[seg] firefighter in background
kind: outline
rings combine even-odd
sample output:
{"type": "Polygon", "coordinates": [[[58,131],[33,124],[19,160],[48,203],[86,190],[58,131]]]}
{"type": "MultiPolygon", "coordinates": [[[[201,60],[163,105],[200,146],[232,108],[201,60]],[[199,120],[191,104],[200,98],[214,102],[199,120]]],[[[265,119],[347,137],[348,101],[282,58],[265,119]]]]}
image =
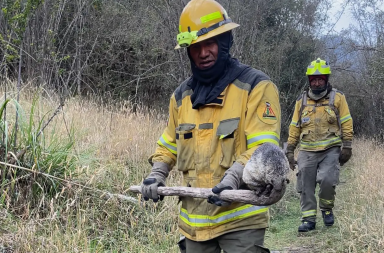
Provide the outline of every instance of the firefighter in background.
{"type": "Polygon", "coordinates": [[[268,207],[237,203],[229,203],[220,199],[218,194],[224,190],[236,190],[244,187],[242,180],[243,169],[253,152],[262,144],[267,142],[278,145],[280,136],[280,110],[278,90],[267,75],[260,71],[242,64],[230,56],[229,51],[233,42],[231,30],[239,26],[231,20],[222,6],[214,0],[192,0],[184,8],[180,18],[177,48],[185,48],[190,61],[192,76],[184,81],[175,91],[170,99],[168,124],[158,142],[158,147],[149,160],[152,165],[152,171],[141,184],[141,191],[145,200],[151,199],[155,202],[162,198],[157,193],[157,188],[164,185],[169,172],[175,165],[183,175],[183,186],[206,188],[212,188],[212,196],[207,200],[183,196],[179,217],[179,230],[183,235],[179,243],[181,252],[196,253],[218,253],[222,251],[242,253],[250,252],[270,252],[263,247],[265,231],[269,221],[268,207]]]}
{"type": "Polygon", "coordinates": [[[335,189],[339,182],[339,170],[341,166],[349,160],[352,154],[353,125],[347,102],[344,94],[333,88],[328,81],[331,73],[331,69],[327,62],[319,58],[308,66],[306,74],[309,79],[309,90],[304,92],[296,101],[295,109],[291,123],[289,127],[289,134],[287,150],[286,154],[292,171],[295,167],[294,151],[298,142],[300,145],[297,161],[298,168],[297,181],[297,190],[301,196],[300,200],[302,215],[302,223],[297,230],[300,232],[307,232],[314,229],[316,225],[317,203],[315,193],[316,185],[319,184],[319,206],[322,213],[323,222],[327,226],[332,226],[334,222],[333,208],[336,194],[335,189]]]}

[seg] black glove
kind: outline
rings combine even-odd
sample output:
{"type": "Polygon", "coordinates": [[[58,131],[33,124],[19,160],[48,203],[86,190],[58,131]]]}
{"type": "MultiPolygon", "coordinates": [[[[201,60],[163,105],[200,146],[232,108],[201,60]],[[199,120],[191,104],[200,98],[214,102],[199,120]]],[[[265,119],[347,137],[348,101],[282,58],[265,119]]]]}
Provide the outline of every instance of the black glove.
{"type": "Polygon", "coordinates": [[[165,186],[165,181],[169,173],[168,165],[164,163],[160,162],[155,162],[153,165],[152,171],[148,176],[143,182],[141,186],[141,193],[145,201],[147,201],[151,199],[155,202],[157,202],[160,198],[160,201],[163,200],[164,196],[158,195],[157,191],[158,187],[165,186]]]}
{"type": "Polygon", "coordinates": [[[343,146],[340,154],[339,159],[340,166],[342,166],[351,158],[352,154],[352,145],[351,147],[352,142],[350,141],[343,141],[343,146]]]}
{"type": "Polygon", "coordinates": [[[294,158],[294,154],[295,146],[291,145],[288,145],[287,147],[286,156],[288,160],[291,170],[295,171],[295,165],[296,163],[294,158]]]}
{"type": "MultiPolygon", "coordinates": [[[[242,164],[235,162],[225,173],[219,184],[218,184],[212,188],[212,192],[215,194],[219,194],[224,190],[238,190],[242,182],[242,176],[244,167],[242,164]]],[[[207,201],[212,204],[219,206],[227,206],[231,204],[230,202],[222,200],[216,195],[211,195],[213,196],[209,196],[207,201]]]]}

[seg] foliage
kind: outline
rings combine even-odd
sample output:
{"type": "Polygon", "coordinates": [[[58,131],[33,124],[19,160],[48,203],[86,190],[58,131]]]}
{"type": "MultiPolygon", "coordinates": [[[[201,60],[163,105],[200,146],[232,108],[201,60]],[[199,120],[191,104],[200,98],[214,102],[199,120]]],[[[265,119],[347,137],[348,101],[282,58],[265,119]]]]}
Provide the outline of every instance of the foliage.
{"type": "MultiPolygon", "coordinates": [[[[177,86],[190,75],[189,61],[185,50],[174,50],[179,16],[187,1],[160,1],[138,0],[130,1],[80,0],[72,1],[58,0],[52,1],[25,0],[1,2],[0,22],[5,25],[0,27],[0,59],[0,78],[16,78],[18,73],[19,45],[25,53],[21,63],[21,80],[33,80],[39,85],[43,84],[49,90],[69,95],[100,96],[103,104],[113,101],[127,101],[132,104],[135,110],[140,107],[167,109],[167,101],[177,86]]],[[[288,0],[270,2],[249,0],[240,1],[222,0],[221,4],[226,8],[231,18],[242,26],[233,31],[235,40],[231,53],[242,62],[266,73],[279,88],[282,113],[282,140],[286,140],[288,127],[296,98],[308,85],[304,70],[309,62],[318,57],[328,59],[333,71],[331,83],[345,93],[351,108],[357,134],[379,135],[383,132],[376,127],[383,124],[382,83],[383,22],[382,1],[347,1],[342,7],[352,9],[357,25],[342,33],[333,33],[327,12],[331,7],[330,1],[288,0]],[[367,113],[362,108],[375,108],[367,113]]]]}
{"type": "Polygon", "coordinates": [[[17,48],[22,44],[24,33],[27,28],[28,22],[32,15],[34,10],[39,7],[43,0],[5,0],[0,6],[1,10],[0,13],[0,20],[5,25],[2,25],[3,29],[0,33],[0,45],[2,45],[5,50],[2,50],[6,60],[6,64],[12,64],[18,57],[18,52],[17,48]]]}
{"type": "Polygon", "coordinates": [[[349,1],[348,6],[354,17],[354,23],[350,26],[348,30],[343,31],[339,34],[334,34],[321,38],[322,44],[318,49],[329,61],[332,67],[332,74],[331,81],[332,85],[344,92],[346,96],[354,123],[354,130],[357,135],[373,136],[384,138],[383,126],[384,122],[383,112],[384,108],[384,95],[383,84],[384,78],[383,71],[384,43],[383,45],[384,31],[384,12],[382,8],[384,1],[380,0],[378,1],[349,1]]]}
{"type": "Polygon", "coordinates": [[[43,115],[38,110],[39,98],[38,94],[35,94],[28,114],[24,111],[22,106],[13,99],[9,98],[1,104],[0,111],[0,134],[2,137],[0,144],[0,161],[6,162],[1,167],[1,196],[6,196],[7,201],[2,200],[2,205],[6,202],[12,206],[23,205],[27,203],[32,206],[36,205],[42,196],[47,197],[53,196],[62,189],[62,184],[53,177],[70,178],[76,175],[76,169],[78,165],[78,157],[74,152],[75,136],[75,132],[73,128],[70,129],[67,137],[58,134],[54,124],[45,129],[50,113],[49,111],[43,115]],[[16,110],[18,117],[18,126],[9,118],[14,119],[16,110]],[[35,173],[23,170],[22,168],[32,169],[35,173]],[[7,109],[7,118],[4,119],[3,113],[7,109]],[[38,173],[45,173],[51,176],[44,176],[38,173]],[[14,167],[11,165],[21,166],[23,168],[14,167]],[[49,134],[45,134],[49,130],[49,134]]]}
{"type": "MultiPolygon", "coordinates": [[[[101,96],[105,102],[112,100],[125,100],[133,104],[135,108],[142,105],[152,108],[166,109],[168,105],[167,101],[177,86],[190,75],[189,61],[185,50],[174,50],[180,13],[187,1],[116,1],[99,1],[87,0],[67,1],[61,0],[41,2],[34,0],[35,12],[29,14],[29,25],[25,31],[23,47],[27,54],[23,61],[22,73],[25,79],[34,79],[40,84],[44,84],[50,89],[67,94],[96,95],[101,96]]],[[[307,0],[293,0],[275,1],[271,3],[249,0],[238,2],[224,0],[220,3],[226,8],[231,18],[242,26],[234,30],[235,43],[232,49],[232,55],[241,61],[268,74],[281,91],[282,117],[284,124],[288,123],[292,113],[294,100],[306,85],[305,67],[314,57],[316,42],[316,35],[324,23],[327,0],[323,0],[315,2],[307,0]]],[[[283,132],[282,137],[286,138],[286,128],[282,128],[283,132]]],[[[3,38],[8,33],[0,31],[3,38]]],[[[0,20],[9,17],[3,14],[0,20]]],[[[15,77],[17,71],[11,71],[15,77]]]]}

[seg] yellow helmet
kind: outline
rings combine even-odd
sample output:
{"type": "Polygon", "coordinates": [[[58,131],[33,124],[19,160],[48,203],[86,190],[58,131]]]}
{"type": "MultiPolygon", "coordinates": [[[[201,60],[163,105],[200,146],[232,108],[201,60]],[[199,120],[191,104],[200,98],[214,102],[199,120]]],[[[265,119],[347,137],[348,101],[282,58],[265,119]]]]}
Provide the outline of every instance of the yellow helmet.
{"type": "Polygon", "coordinates": [[[225,9],[217,2],[213,0],[191,0],[184,8],[179,21],[179,33],[177,36],[178,45],[174,48],[187,47],[191,45],[223,33],[231,30],[239,26],[230,19],[225,9]]]}
{"type": "Polygon", "coordinates": [[[311,62],[311,63],[307,68],[306,74],[307,76],[312,75],[330,75],[331,73],[331,69],[327,62],[326,61],[319,58],[315,59],[317,60],[311,62]]]}

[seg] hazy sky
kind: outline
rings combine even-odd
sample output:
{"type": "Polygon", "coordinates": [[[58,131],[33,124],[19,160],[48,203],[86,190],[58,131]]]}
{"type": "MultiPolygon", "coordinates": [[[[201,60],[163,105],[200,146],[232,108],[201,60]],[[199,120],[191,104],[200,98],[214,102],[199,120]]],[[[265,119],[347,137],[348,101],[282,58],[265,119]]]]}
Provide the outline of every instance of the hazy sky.
{"type": "MultiPolygon", "coordinates": [[[[343,29],[347,29],[351,23],[352,17],[349,7],[347,7],[346,9],[345,7],[343,14],[336,24],[335,25],[334,29],[336,32],[340,32],[343,29]]],[[[336,22],[336,20],[339,16],[339,15],[343,8],[342,5],[344,4],[345,0],[334,0],[333,5],[330,11],[330,18],[331,16],[333,22],[336,22]]]]}

